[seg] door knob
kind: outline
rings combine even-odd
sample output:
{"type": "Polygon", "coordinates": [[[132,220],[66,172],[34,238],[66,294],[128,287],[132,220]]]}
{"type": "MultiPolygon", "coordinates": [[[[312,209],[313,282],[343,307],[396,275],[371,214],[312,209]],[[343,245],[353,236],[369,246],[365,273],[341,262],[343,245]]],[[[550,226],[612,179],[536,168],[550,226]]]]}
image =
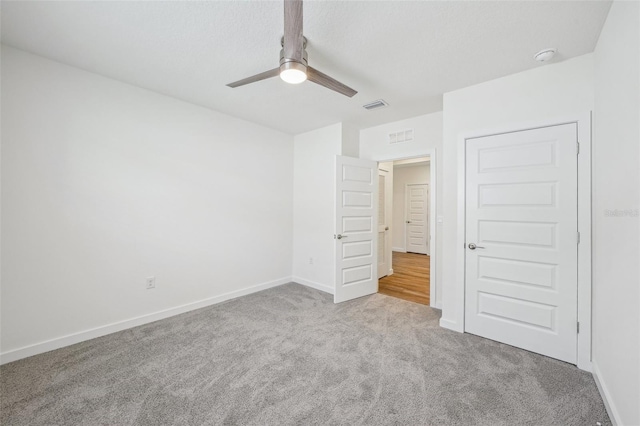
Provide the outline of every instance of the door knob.
{"type": "Polygon", "coordinates": [[[385,231],[388,231],[389,229],[388,225],[386,228],[385,226],[385,231]]]}
{"type": "Polygon", "coordinates": [[[486,247],[478,246],[477,245],[473,243],[469,243],[468,246],[469,249],[474,250],[477,248],[479,249],[483,249],[486,247]]]}
{"type": "Polygon", "coordinates": [[[345,238],[346,238],[348,237],[341,234],[337,234],[336,237],[336,239],[340,239],[338,240],[345,238]]]}
{"type": "Polygon", "coordinates": [[[411,221],[407,220],[406,222],[407,224],[411,223],[411,221]]]}

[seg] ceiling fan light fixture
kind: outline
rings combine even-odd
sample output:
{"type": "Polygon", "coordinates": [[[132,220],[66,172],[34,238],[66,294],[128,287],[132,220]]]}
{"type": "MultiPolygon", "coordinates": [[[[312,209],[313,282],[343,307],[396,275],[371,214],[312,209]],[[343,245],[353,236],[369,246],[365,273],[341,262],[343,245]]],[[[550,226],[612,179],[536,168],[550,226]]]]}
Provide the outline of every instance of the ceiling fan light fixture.
{"type": "Polygon", "coordinates": [[[306,50],[307,40],[303,34],[303,0],[284,0],[284,35],[281,39],[281,46],[279,67],[227,84],[228,87],[235,88],[274,77],[279,75],[282,80],[290,84],[299,84],[307,80],[326,88],[332,90],[350,98],[357,94],[357,91],[314,68],[308,65],[308,56],[306,50]]]}
{"type": "Polygon", "coordinates": [[[280,67],[280,78],[287,83],[292,84],[299,84],[307,80],[307,67],[300,63],[291,61],[283,63],[280,67]]]}

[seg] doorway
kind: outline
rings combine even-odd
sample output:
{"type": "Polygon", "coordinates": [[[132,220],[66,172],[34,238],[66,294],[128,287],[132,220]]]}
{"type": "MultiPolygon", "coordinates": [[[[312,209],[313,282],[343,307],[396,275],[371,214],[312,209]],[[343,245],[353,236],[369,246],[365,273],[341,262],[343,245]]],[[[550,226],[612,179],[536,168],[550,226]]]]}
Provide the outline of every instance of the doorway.
{"type": "Polygon", "coordinates": [[[393,275],[387,275],[379,280],[379,288],[378,292],[386,295],[429,306],[431,305],[430,294],[430,261],[429,256],[415,253],[401,252],[394,251],[392,254],[392,259],[394,271],[393,275]]]}
{"type": "Polygon", "coordinates": [[[432,162],[436,155],[429,155],[423,157],[397,160],[379,163],[378,235],[378,285],[378,289],[380,293],[429,306],[435,306],[435,280],[432,265],[436,265],[431,255],[435,252],[435,238],[432,220],[435,213],[435,191],[430,190],[435,182],[435,166],[432,162]]]}

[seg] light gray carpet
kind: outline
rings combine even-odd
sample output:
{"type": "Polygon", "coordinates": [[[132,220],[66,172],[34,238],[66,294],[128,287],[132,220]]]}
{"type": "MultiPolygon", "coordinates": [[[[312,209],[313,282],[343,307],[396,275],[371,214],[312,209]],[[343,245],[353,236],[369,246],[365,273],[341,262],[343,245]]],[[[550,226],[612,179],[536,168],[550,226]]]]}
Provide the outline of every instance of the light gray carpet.
{"type": "Polygon", "coordinates": [[[610,423],[591,375],[571,365],[471,335],[451,332],[438,327],[439,311],[379,294],[336,305],[329,295],[295,284],[287,285],[5,365],[0,369],[1,425],[197,425],[208,424],[275,425],[339,424],[354,425],[595,425],[596,421],[610,423]]]}

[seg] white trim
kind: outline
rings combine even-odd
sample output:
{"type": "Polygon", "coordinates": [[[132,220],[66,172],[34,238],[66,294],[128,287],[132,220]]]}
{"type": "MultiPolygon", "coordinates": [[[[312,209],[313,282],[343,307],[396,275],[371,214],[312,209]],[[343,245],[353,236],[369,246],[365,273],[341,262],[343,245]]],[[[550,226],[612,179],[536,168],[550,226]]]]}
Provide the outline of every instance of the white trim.
{"type": "MultiPolygon", "coordinates": [[[[377,160],[378,163],[426,157],[429,156],[430,176],[430,180],[429,184],[430,188],[430,230],[431,236],[429,252],[430,250],[430,306],[441,309],[441,303],[436,302],[438,298],[437,291],[437,264],[436,260],[437,254],[437,229],[436,225],[437,219],[437,204],[439,201],[437,197],[437,152],[436,148],[429,148],[419,155],[409,156],[411,157],[402,156],[389,158],[382,160],[377,160]]],[[[392,251],[406,253],[406,249],[402,248],[392,247],[392,251]]]]}
{"type": "Polygon", "coordinates": [[[334,295],[334,288],[328,285],[322,284],[294,276],[292,279],[293,282],[299,284],[330,294],[334,295]]]}
{"type": "Polygon", "coordinates": [[[85,341],[135,327],[153,322],[191,311],[209,306],[292,282],[291,277],[286,277],[252,286],[247,288],[226,293],[209,298],[125,320],[56,338],[5,352],[0,355],[0,364],[4,364],[85,341]]]}
{"type": "Polygon", "coordinates": [[[393,275],[394,272],[392,268],[390,268],[388,272],[388,275],[393,275]]]}
{"type": "Polygon", "coordinates": [[[592,194],[592,116],[590,112],[577,119],[578,140],[580,144],[580,152],[578,158],[578,229],[580,233],[580,243],[578,247],[578,320],[580,324],[580,331],[578,338],[577,367],[586,371],[592,371],[591,358],[591,348],[592,326],[591,316],[592,306],[592,194]]]}
{"type": "Polygon", "coordinates": [[[436,149],[432,149],[429,157],[430,163],[430,180],[429,184],[430,196],[429,202],[430,208],[429,214],[430,236],[429,246],[430,266],[430,306],[433,307],[441,306],[441,302],[438,303],[436,271],[436,254],[437,247],[436,243],[437,231],[437,207],[436,203],[437,185],[437,166],[436,149]]]}
{"type": "Polygon", "coordinates": [[[592,144],[591,125],[591,112],[561,119],[538,122],[514,124],[493,129],[486,129],[459,135],[457,149],[458,206],[457,221],[455,295],[454,300],[455,312],[453,318],[441,319],[441,326],[444,320],[449,324],[456,324],[455,329],[464,331],[465,281],[465,182],[466,140],[476,138],[513,132],[572,123],[577,123],[578,139],[580,143],[580,154],[578,158],[578,230],[581,235],[581,242],[578,248],[578,319],[581,329],[578,335],[577,356],[577,367],[583,370],[591,372],[591,216],[591,148],[592,144]]]}
{"type": "Polygon", "coordinates": [[[440,302],[436,302],[435,308],[438,309],[440,309],[441,311],[442,307],[442,303],[440,302]]]}
{"type": "MultiPolygon", "coordinates": [[[[384,194],[384,200],[383,205],[385,221],[393,218],[393,163],[389,169],[387,170],[380,168],[380,163],[378,163],[378,194],[384,194]],[[379,185],[380,181],[380,177],[384,177],[384,191],[379,185]],[[388,179],[390,175],[392,179],[388,179]]],[[[387,267],[387,271],[380,274],[380,263],[377,262],[377,270],[378,280],[385,276],[392,275],[388,272],[392,270],[393,257],[392,240],[392,232],[386,232],[393,228],[392,220],[390,223],[385,223],[385,230],[380,230],[381,224],[377,222],[376,227],[378,233],[376,237],[376,242],[377,244],[382,231],[384,234],[384,248],[382,256],[385,258],[384,266],[387,267]]],[[[379,281],[378,283],[378,292],[379,290],[379,281]]],[[[380,211],[377,212],[380,216],[380,211]]]]}
{"type": "Polygon", "coordinates": [[[460,327],[458,323],[448,320],[444,318],[441,318],[439,323],[440,327],[458,332],[462,333],[464,330],[460,327]]]}
{"type": "Polygon", "coordinates": [[[620,418],[619,413],[614,404],[607,387],[605,383],[602,381],[600,371],[597,365],[596,361],[592,361],[592,374],[594,378],[597,388],[602,398],[608,415],[611,421],[614,426],[618,425],[622,425],[620,418]]]}

